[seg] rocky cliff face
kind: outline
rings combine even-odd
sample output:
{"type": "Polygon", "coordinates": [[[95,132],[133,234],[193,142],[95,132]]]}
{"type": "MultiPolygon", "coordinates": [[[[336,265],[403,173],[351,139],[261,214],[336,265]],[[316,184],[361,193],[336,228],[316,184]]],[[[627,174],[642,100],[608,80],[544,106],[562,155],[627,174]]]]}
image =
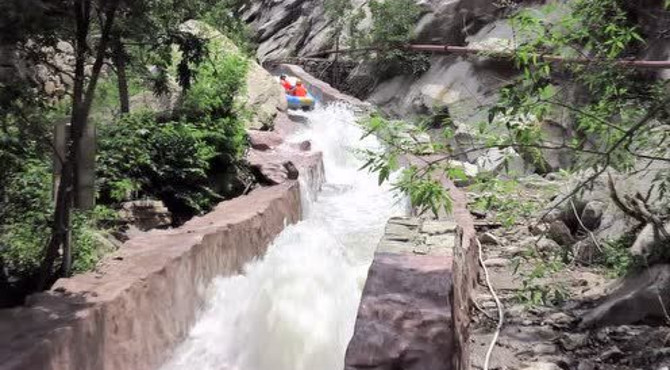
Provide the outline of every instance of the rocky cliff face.
{"type": "MultiPolygon", "coordinates": [[[[378,85],[369,99],[390,113],[404,116],[424,113],[434,107],[447,105],[456,114],[456,120],[470,121],[468,115],[456,111],[471,112],[473,103],[480,106],[492,100],[498,87],[506,82],[516,72],[508,65],[452,56],[437,56],[431,59],[431,68],[421,76],[397,76],[378,85]]],[[[294,57],[301,57],[332,48],[334,44],[332,24],[324,12],[324,0],[251,0],[242,9],[243,18],[254,32],[259,45],[257,56],[261,61],[294,57]]],[[[424,12],[414,30],[416,43],[444,44],[487,47],[501,40],[512,40],[515,36],[513,30],[504,18],[509,11],[523,7],[530,8],[539,6],[550,1],[522,0],[518,1],[467,0],[415,0],[424,12]]],[[[661,31],[668,28],[670,20],[660,16],[653,9],[660,9],[661,0],[635,0],[626,3],[650,43],[640,56],[654,60],[666,60],[670,55],[670,43],[661,31]]],[[[355,8],[366,7],[367,0],[351,0],[355,8]]]]}
{"type": "MultiPolygon", "coordinates": [[[[471,56],[435,55],[430,58],[430,68],[420,76],[398,75],[383,81],[378,81],[365,98],[391,116],[409,117],[439,113],[450,118],[457,133],[455,149],[464,149],[476,124],[487,119],[486,107],[497,101],[499,89],[513,80],[518,73],[510,63],[471,56]]],[[[550,1],[436,0],[415,0],[424,11],[415,28],[415,43],[446,44],[492,49],[518,37],[506,19],[508,13],[521,7],[529,8],[538,7],[550,1]]],[[[315,52],[331,49],[335,42],[330,21],[324,13],[324,0],[251,0],[243,10],[243,17],[255,32],[259,45],[257,56],[261,61],[308,56],[315,52]]],[[[666,60],[670,55],[670,43],[661,31],[669,28],[670,20],[660,16],[651,9],[660,9],[660,0],[634,0],[626,3],[649,42],[639,57],[654,60],[666,60]]],[[[544,124],[548,138],[560,144],[571,135],[572,130],[569,111],[558,111],[551,121],[544,124]]],[[[562,153],[545,153],[548,169],[555,170],[570,165],[572,159],[562,153]]],[[[366,74],[369,66],[361,65],[353,71],[344,87],[356,85],[352,80],[366,74]]],[[[567,89],[563,100],[575,99],[575,91],[567,89]]],[[[354,7],[366,7],[367,1],[352,0],[354,7]]],[[[545,16],[552,18],[562,13],[558,10],[545,16]]],[[[477,153],[469,158],[461,159],[472,161],[482,153],[477,153]]],[[[659,72],[661,77],[670,72],[659,72]]]]}
{"type": "MultiPolygon", "coordinates": [[[[494,96],[493,92],[511,72],[505,68],[494,67],[485,63],[475,63],[451,56],[442,56],[431,59],[431,69],[421,76],[397,76],[376,86],[369,99],[389,113],[404,116],[426,113],[437,106],[454,105],[458,102],[459,110],[463,112],[458,119],[469,120],[474,103],[489,102],[494,96]]],[[[262,61],[307,56],[315,52],[330,49],[335,43],[330,21],[324,13],[323,0],[258,0],[250,2],[243,10],[243,18],[255,32],[258,45],[257,57],[262,61]]],[[[492,38],[511,38],[511,29],[502,22],[496,22],[504,10],[489,0],[451,0],[447,1],[431,0],[417,0],[424,12],[415,29],[417,43],[445,43],[463,45],[485,41],[492,38]]],[[[365,7],[366,2],[362,0],[352,0],[354,7],[365,7]]]]}

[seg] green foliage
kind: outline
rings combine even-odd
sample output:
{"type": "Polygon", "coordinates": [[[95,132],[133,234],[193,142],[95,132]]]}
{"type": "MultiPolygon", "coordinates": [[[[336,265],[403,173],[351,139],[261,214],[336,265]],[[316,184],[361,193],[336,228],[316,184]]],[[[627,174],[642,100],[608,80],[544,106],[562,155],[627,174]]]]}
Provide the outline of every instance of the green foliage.
{"type": "Polygon", "coordinates": [[[17,275],[29,275],[39,264],[41,257],[41,248],[48,238],[52,207],[51,202],[51,170],[47,162],[34,159],[21,164],[20,169],[10,173],[2,180],[5,184],[5,196],[7,201],[3,210],[3,218],[0,224],[0,259],[8,270],[17,275]]]}
{"type": "Polygon", "coordinates": [[[332,0],[324,2],[324,11],[327,16],[332,20],[333,24],[334,31],[338,37],[353,15],[353,4],[351,0],[332,0]]]}
{"type": "Polygon", "coordinates": [[[252,57],[257,46],[252,41],[254,38],[251,31],[248,27],[242,20],[237,11],[243,5],[244,0],[220,0],[207,8],[199,18],[214,27],[228,38],[248,56],[252,57]]]}
{"type": "Polygon", "coordinates": [[[360,30],[359,25],[365,17],[364,10],[360,9],[351,17],[350,24],[351,38],[350,43],[353,48],[367,48],[372,47],[377,49],[374,53],[368,56],[375,65],[375,70],[380,79],[400,74],[410,74],[417,75],[426,71],[430,67],[428,55],[418,54],[396,48],[409,43],[412,39],[415,26],[421,15],[421,7],[412,0],[389,0],[385,1],[371,0],[369,6],[372,22],[370,29],[360,30]]]}
{"type": "Polygon", "coordinates": [[[215,40],[208,43],[208,52],[205,60],[195,68],[197,77],[190,88],[186,93],[183,103],[183,110],[188,120],[196,120],[203,116],[215,119],[236,114],[239,109],[235,107],[235,97],[246,88],[244,85],[246,74],[248,70],[248,62],[243,56],[233,53],[226,53],[223,45],[215,40]]]}
{"type": "MultiPolygon", "coordinates": [[[[115,76],[99,83],[93,107],[93,119],[98,121],[97,185],[100,204],[111,204],[137,197],[162,198],[175,213],[189,214],[202,213],[229,194],[220,194],[210,189],[213,174],[233,172],[246,147],[246,136],[241,116],[246,113],[236,106],[235,97],[244,86],[248,63],[242,56],[225,53],[220,43],[206,43],[201,63],[188,62],[193,71],[190,89],[183,94],[184,107],[171,122],[159,122],[155,113],[141,112],[118,117],[118,91],[115,76]]],[[[63,119],[67,102],[51,107],[40,96],[30,95],[33,90],[17,84],[1,90],[0,160],[3,164],[3,177],[0,182],[0,264],[11,277],[18,277],[23,284],[34,280],[43,256],[43,249],[50,236],[53,209],[50,146],[52,121],[63,119]]],[[[114,219],[114,212],[103,206],[92,212],[73,212],[72,217],[73,273],[91,270],[111,247],[101,236],[109,220],[114,219]]],[[[134,74],[129,78],[131,95],[139,92],[142,86],[134,74]]]]}
{"type": "MultiPolygon", "coordinates": [[[[42,259],[43,247],[49,238],[51,230],[50,226],[53,208],[51,197],[52,187],[51,167],[48,161],[28,160],[20,171],[12,173],[6,180],[6,195],[11,201],[6,204],[11,208],[3,210],[5,217],[0,225],[0,264],[6,268],[9,276],[30,279],[34,278],[42,259]]],[[[95,211],[88,213],[75,213],[72,232],[74,271],[81,272],[91,270],[106,251],[93,234],[99,232],[99,222],[114,218],[113,214],[104,207],[98,207],[95,211]]]]}
{"type": "MultiPolygon", "coordinates": [[[[116,74],[112,75],[99,81],[96,90],[95,98],[93,102],[91,115],[93,120],[99,123],[105,123],[116,118],[120,115],[118,80],[116,74]]],[[[128,80],[129,95],[133,96],[140,93],[147,88],[136,74],[132,74],[128,80]]]]}
{"type": "Polygon", "coordinates": [[[596,262],[609,270],[609,274],[613,277],[621,277],[638,268],[642,264],[630,253],[629,249],[634,240],[629,236],[619,240],[606,242],[602,246],[603,250],[601,260],[596,262]]]}
{"type": "Polygon", "coordinates": [[[474,184],[469,187],[469,190],[476,193],[474,204],[471,205],[474,209],[494,213],[494,219],[507,228],[514,226],[521,218],[528,220],[541,208],[541,204],[537,201],[529,201],[523,192],[522,188],[516,180],[512,179],[504,179],[492,178],[486,175],[479,175],[474,184]]]}
{"type": "Polygon", "coordinates": [[[218,41],[213,40],[208,43],[206,57],[197,65],[191,66],[196,76],[183,98],[182,107],[178,111],[174,121],[158,122],[155,114],[147,112],[136,113],[124,116],[115,124],[102,127],[99,134],[98,182],[101,199],[116,202],[135,197],[151,197],[163,200],[172,211],[189,215],[199,214],[209,210],[215,203],[225,198],[226,194],[219,194],[211,189],[212,183],[211,178],[218,172],[231,171],[241,158],[246,148],[246,134],[241,117],[244,113],[237,105],[236,98],[244,87],[248,64],[245,58],[234,53],[226,53],[218,41]]]}
{"type": "Polygon", "coordinates": [[[490,110],[489,124],[501,128],[493,131],[510,133],[498,137],[497,144],[509,144],[524,147],[527,155],[535,157],[542,164],[541,152],[535,148],[547,146],[546,139],[539,135],[541,122],[556,117],[560,109],[569,108],[578,133],[566,147],[579,154],[577,169],[611,167],[624,172],[630,171],[636,159],[644,155],[668,159],[667,127],[662,124],[669,114],[664,108],[667,94],[662,84],[647,79],[640,72],[618,64],[612,60],[635,54],[644,43],[639,27],[631,22],[632,17],[626,12],[623,1],[616,0],[576,1],[568,14],[553,23],[541,19],[531,11],[520,12],[512,20],[525,42],[518,46],[514,61],[523,72],[521,78],[502,91],[499,104],[490,110]],[[539,59],[539,53],[556,54],[570,58],[575,56],[593,58],[594,62],[588,65],[573,63],[552,64],[539,59]],[[565,105],[566,89],[581,88],[589,99],[578,105],[565,105]],[[565,79],[566,74],[572,80],[571,84],[556,85],[556,75],[565,79]],[[521,117],[524,125],[509,124],[521,117]],[[645,117],[648,112],[653,112],[652,117],[645,117]]]}
{"type": "Polygon", "coordinates": [[[104,242],[104,224],[117,218],[117,213],[111,209],[104,206],[97,206],[93,211],[87,212],[75,211],[73,215],[73,226],[72,230],[73,250],[73,264],[72,269],[73,273],[80,273],[93,270],[101,259],[107,254],[114,251],[114,247],[108,243],[104,242]]]}
{"type": "Polygon", "coordinates": [[[238,159],[244,148],[244,133],[242,124],[233,118],[213,120],[206,125],[201,123],[177,122],[157,123],[153,114],[148,113],[126,115],[116,124],[105,127],[100,138],[98,165],[97,169],[101,199],[107,199],[113,202],[139,197],[152,197],[164,200],[170,209],[186,213],[197,214],[209,210],[214,203],[221,200],[223,196],[218,196],[209,190],[209,178],[215,170],[221,170],[221,166],[230,166],[238,159]]]}
{"type": "Polygon", "coordinates": [[[414,159],[418,160],[423,153],[435,151],[436,146],[428,142],[423,142],[419,139],[424,133],[420,127],[412,127],[401,121],[389,121],[378,115],[374,114],[361,119],[360,123],[366,130],[364,137],[375,134],[382,143],[386,144],[386,151],[379,151],[367,150],[362,153],[368,159],[361,169],[365,169],[379,174],[379,184],[392,180],[393,188],[408,196],[413,207],[421,214],[430,211],[436,216],[442,211],[449,213],[452,209],[452,201],[447,189],[442,185],[440,174],[446,174],[448,178],[455,180],[464,178],[463,170],[449,161],[438,160],[433,162],[425,162],[422,166],[412,165],[399,169],[399,158],[414,159]],[[391,176],[396,170],[401,172],[396,179],[391,176]]]}
{"type": "Polygon", "coordinates": [[[524,255],[517,257],[513,260],[514,273],[521,278],[522,285],[521,289],[516,292],[516,299],[520,302],[531,306],[546,305],[544,306],[561,304],[568,297],[568,291],[566,286],[556,279],[556,274],[566,268],[563,262],[556,256],[541,256],[534,250],[529,250],[524,255]]]}
{"type": "Polygon", "coordinates": [[[381,43],[387,46],[395,46],[402,45],[410,41],[416,22],[421,14],[421,10],[414,0],[394,0],[386,1],[370,0],[369,6],[372,17],[372,27],[368,35],[372,43],[381,43]]]}

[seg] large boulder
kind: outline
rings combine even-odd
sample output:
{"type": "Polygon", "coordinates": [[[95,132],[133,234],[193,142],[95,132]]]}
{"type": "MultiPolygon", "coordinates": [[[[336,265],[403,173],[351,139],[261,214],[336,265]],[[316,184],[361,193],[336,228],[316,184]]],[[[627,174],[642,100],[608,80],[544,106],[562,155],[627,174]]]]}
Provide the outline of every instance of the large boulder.
{"type": "Polygon", "coordinates": [[[249,137],[250,144],[253,149],[264,151],[273,149],[277,147],[283,143],[283,139],[281,135],[273,131],[248,130],[247,133],[249,137]]]}
{"type": "Polygon", "coordinates": [[[664,264],[654,266],[631,277],[626,278],[617,283],[614,290],[606,300],[586,315],[580,325],[585,328],[602,326],[621,325],[654,322],[662,322],[667,320],[667,307],[670,307],[670,265],[664,264]]]}
{"type": "MultiPolygon", "coordinates": [[[[605,243],[621,240],[635,234],[643,225],[623,212],[612,199],[612,195],[608,183],[610,174],[619,197],[633,196],[637,193],[649,196],[649,209],[654,210],[662,210],[667,208],[667,199],[660,198],[657,187],[652,187],[653,182],[659,171],[663,170],[663,164],[653,164],[638,163],[639,170],[630,175],[617,174],[613,169],[596,177],[590,185],[584,187],[570,202],[565,202],[561,205],[555,204],[585,180],[592,176],[593,172],[589,170],[571,178],[556,199],[550,206],[555,209],[543,220],[551,225],[557,221],[565,224],[577,242],[578,233],[581,238],[591,239],[591,235],[586,235],[582,225],[591,231],[595,239],[600,243],[605,243]],[[576,214],[581,216],[578,221],[576,214]]],[[[641,232],[640,242],[631,250],[636,254],[647,255],[654,243],[660,241],[653,238],[644,238],[645,235],[650,236],[654,234],[652,226],[641,232]]],[[[566,236],[566,229],[561,230],[562,236],[566,236]]],[[[570,239],[560,237],[563,242],[570,239]]],[[[585,248],[587,243],[582,244],[585,248]]]]}
{"type": "Polygon", "coordinates": [[[670,233],[670,220],[661,225],[656,225],[652,223],[649,223],[641,230],[632,246],[631,246],[630,251],[633,255],[642,256],[649,262],[653,259],[658,257],[661,248],[666,248],[670,243],[670,239],[667,238],[667,234],[670,233]],[[660,230],[661,226],[664,230],[660,230]]]}
{"type": "Polygon", "coordinates": [[[159,227],[164,227],[172,225],[172,219],[170,211],[165,206],[162,201],[152,200],[137,200],[123,203],[119,215],[121,220],[133,226],[142,231],[147,231],[159,227]]]}
{"type": "MultiPolygon", "coordinates": [[[[271,127],[278,111],[283,111],[287,109],[287,104],[284,92],[274,77],[253,60],[249,60],[249,68],[246,79],[245,87],[238,97],[238,101],[244,105],[245,110],[249,112],[251,117],[247,122],[247,127],[253,129],[259,129],[271,127]]],[[[182,24],[180,28],[182,31],[211,40],[216,40],[222,44],[225,52],[230,53],[242,54],[235,44],[214,28],[202,22],[194,20],[190,20],[182,24]]]]}
{"type": "Polygon", "coordinates": [[[501,150],[496,148],[492,148],[484,151],[476,157],[475,162],[479,169],[484,172],[492,172],[496,174],[508,175],[515,176],[527,174],[532,167],[528,165],[514,149],[508,148],[501,150]]]}
{"type": "Polygon", "coordinates": [[[302,0],[288,0],[284,1],[268,0],[258,0],[246,5],[243,9],[242,17],[256,34],[256,41],[258,42],[257,57],[263,61],[270,59],[281,59],[293,56],[302,56],[327,49],[333,45],[334,41],[330,20],[325,16],[322,2],[302,0]]]}

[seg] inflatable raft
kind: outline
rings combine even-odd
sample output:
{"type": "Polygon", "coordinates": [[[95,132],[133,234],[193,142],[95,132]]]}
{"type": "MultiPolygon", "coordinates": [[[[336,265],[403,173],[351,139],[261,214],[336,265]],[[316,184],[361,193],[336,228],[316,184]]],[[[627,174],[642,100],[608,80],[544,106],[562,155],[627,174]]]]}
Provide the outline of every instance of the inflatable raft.
{"type": "MultiPolygon", "coordinates": [[[[308,95],[304,97],[299,97],[286,94],[286,98],[288,103],[288,109],[295,109],[310,110],[314,108],[316,101],[315,97],[308,92],[308,95]]],[[[291,76],[287,76],[288,81],[292,86],[296,86],[297,78],[291,76]]],[[[279,83],[279,76],[276,76],[277,83],[279,83]]]]}
{"type": "Polygon", "coordinates": [[[308,95],[303,97],[293,96],[286,93],[286,97],[288,104],[288,109],[298,109],[309,110],[313,109],[315,104],[315,100],[313,96],[308,93],[308,95]]]}

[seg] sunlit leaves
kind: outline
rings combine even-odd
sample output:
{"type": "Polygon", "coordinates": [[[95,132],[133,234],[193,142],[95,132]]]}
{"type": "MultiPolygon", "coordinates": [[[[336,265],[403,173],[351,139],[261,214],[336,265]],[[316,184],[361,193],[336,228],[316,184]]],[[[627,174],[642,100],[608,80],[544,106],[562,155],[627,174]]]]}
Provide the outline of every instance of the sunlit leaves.
{"type": "Polygon", "coordinates": [[[417,210],[417,214],[423,214],[429,211],[436,217],[443,211],[449,214],[452,210],[453,206],[451,198],[447,190],[439,179],[432,176],[437,168],[432,168],[427,171],[423,168],[415,166],[411,166],[403,170],[399,180],[394,183],[394,189],[398,190],[405,194],[409,197],[411,203],[417,210]]]}
{"type": "Polygon", "coordinates": [[[372,115],[360,121],[365,130],[364,136],[374,135],[386,146],[384,151],[365,150],[362,153],[367,162],[360,169],[376,173],[380,184],[391,181],[393,188],[408,197],[413,207],[420,213],[431,212],[435,215],[445,212],[452,212],[452,203],[448,191],[440,180],[444,177],[454,180],[465,179],[464,169],[452,166],[446,160],[433,163],[423,157],[424,152],[435,150],[436,146],[420,138],[425,134],[420,126],[413,126],[401,121],[393,121],[387,120],[378,115],[372,115]],[[422,166],[409,164],[418,161],[422,166]],[[406,167],[401,167],[401,162],[408,164],[406,167]]]}

